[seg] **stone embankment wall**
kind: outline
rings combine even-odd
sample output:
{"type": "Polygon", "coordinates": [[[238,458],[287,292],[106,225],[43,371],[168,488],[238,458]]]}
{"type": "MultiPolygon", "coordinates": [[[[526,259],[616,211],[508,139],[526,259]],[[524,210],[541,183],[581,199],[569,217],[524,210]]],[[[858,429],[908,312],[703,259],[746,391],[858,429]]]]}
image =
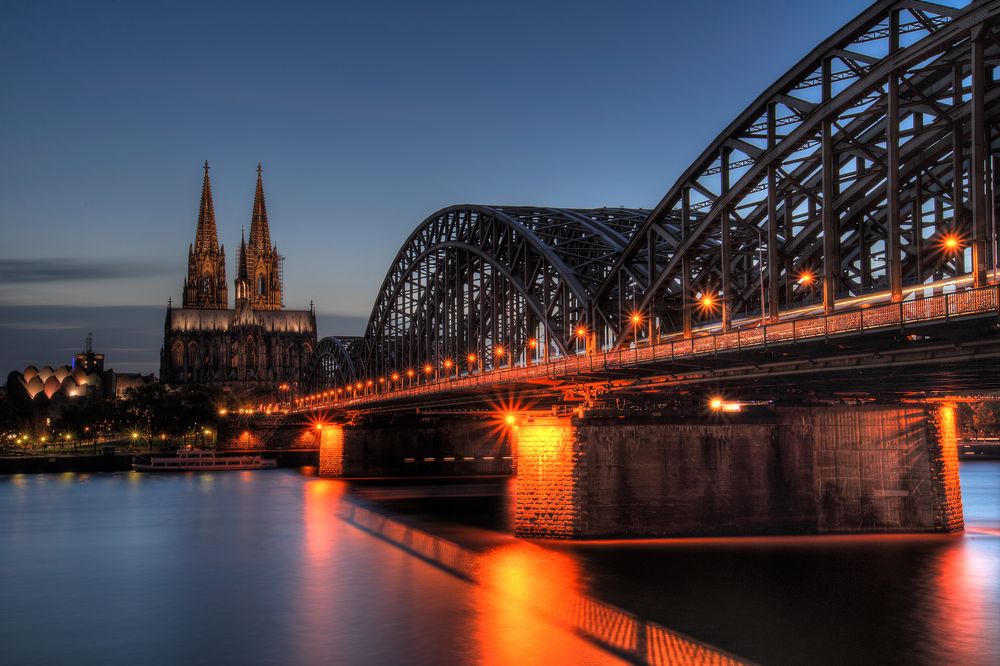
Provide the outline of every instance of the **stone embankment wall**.
{"type": "Polygon", "coordinates": [[[628,423],[615,420],[538,419],[526,421],[514,430],[518,469],[515,530],[521,536],[572,538],[909,531],[954,531],[963,527],[953,407],[853,406],[782,407],[763,417],[732,415],[707,416],[699,423],[628,423]]]}

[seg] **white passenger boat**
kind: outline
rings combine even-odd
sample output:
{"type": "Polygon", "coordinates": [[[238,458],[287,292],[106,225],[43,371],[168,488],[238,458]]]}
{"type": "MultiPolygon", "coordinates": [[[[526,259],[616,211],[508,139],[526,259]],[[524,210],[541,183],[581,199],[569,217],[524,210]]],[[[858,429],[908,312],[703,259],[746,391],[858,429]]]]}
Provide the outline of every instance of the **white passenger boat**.
{"type": "Polygon", "coordinates": [[[270,469],[277,467],[277,461],[273,459],[266,459],[259,455],[217,455],[215,451],[197,450],[181,450],[174,456],[166,456],[134,457],[132,467],[135,471],[204,471],[270,469]]]}

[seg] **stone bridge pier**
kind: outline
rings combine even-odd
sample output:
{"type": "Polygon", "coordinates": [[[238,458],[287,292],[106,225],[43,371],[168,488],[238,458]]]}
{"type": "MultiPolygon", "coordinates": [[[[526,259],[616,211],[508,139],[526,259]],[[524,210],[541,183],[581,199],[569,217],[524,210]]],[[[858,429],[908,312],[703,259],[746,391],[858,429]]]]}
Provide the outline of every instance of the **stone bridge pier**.
{"type": "Polygon", "coordinates": [[[777,407],[747,412],[637,418],[597,418],[519,414],[514,424],[456,420],[393,426],[326,426],[321,433],[321,474],[329,476],[398,476],[405,475],[516,474],[515,533],[525,537],[584,539],[588,538],[891,532],[950,532],[963,529],[954,407],[949,405],[826,405],[777,407]]]}
{"type": "Polygon", "coordinates": [[[509,475],[513,473],[514,463],[510,438],[504,427],[490,420],[466,418],[435,418],[406,420],[389,423],[325,424],[320,427],[320,475],[334,477],[395,477],[418,476],[509,475]]]}

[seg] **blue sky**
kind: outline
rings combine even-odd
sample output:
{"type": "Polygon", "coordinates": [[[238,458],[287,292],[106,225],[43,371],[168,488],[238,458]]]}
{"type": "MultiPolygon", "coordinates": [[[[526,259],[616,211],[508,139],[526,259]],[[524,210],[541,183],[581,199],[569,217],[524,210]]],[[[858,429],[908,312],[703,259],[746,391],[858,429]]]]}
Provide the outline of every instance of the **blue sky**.
{"type": "Polygon", "coordinates": [[[867,6],[867,2],[524,2],[141,3],[100,1],[53,3],[6,0],[0,7],[0,357],[0,376],[27,363],[62,363],[93,329],[96,345],[119,370],[155,370],[167,297],[178,299],[198,209],[202,160],[210,160],[219,232],[232,266],[241,226],[249,223],[257,163],[262,161],[273,240],[285,256],[286,304],[295,308],[315,302],[322,316],[320,334],[360,334],[391,258],[413,228],[436,209],[455,203],[653,206],[694,158],[759,93],[823,39],[867,6]]]}

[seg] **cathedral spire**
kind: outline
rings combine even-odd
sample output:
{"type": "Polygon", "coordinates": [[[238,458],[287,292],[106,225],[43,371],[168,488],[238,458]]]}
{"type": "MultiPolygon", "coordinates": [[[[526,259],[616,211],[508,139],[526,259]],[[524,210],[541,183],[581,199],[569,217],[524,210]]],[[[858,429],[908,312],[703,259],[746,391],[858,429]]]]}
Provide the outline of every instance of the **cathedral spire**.
{"type": "Polygon", "coordinates": [[[195,249],[198,252],[210,251],[218,249],[218,240],[209,173],[209,165],[206,159],[204,166],[203,184],[196,236],[195,249]]]}
{"type": "Polygon", "coordinates": [[[225,250],[219,245],[210,183],[208,161],[204,165],[203,185],[195,241],[193,245],[189,245],[187,277],[185,283],[182,303],[185,308],[210,308],[223,309],[227,307],[228,294],[225,276],[225,250]]]}
{"type": "Polygon", "coordinates": [[[236,303],[238,307],[249,299],[250,295],[251,284],[249,276],[247,252],[247,248],[245,240],[245,227],[241,227],[241,239],[238,254],[237,274],[235,282],[236,296],[236,303]]]}
{"type": "Polygon", "coordinates": [[[271,243],[262,179],[262,167],[258,162],[256,190],[252,213],[250,232],[250,244],[255,250],[259,251],[270,249],[271,243]]]}
{"type": "Polygon", "coordinates": [[[245,232],[245,227],[241,227],[241,238],[238,261],[237,276],[237,280],[248,280],[249,278],[246,253],[245,232]]]}

